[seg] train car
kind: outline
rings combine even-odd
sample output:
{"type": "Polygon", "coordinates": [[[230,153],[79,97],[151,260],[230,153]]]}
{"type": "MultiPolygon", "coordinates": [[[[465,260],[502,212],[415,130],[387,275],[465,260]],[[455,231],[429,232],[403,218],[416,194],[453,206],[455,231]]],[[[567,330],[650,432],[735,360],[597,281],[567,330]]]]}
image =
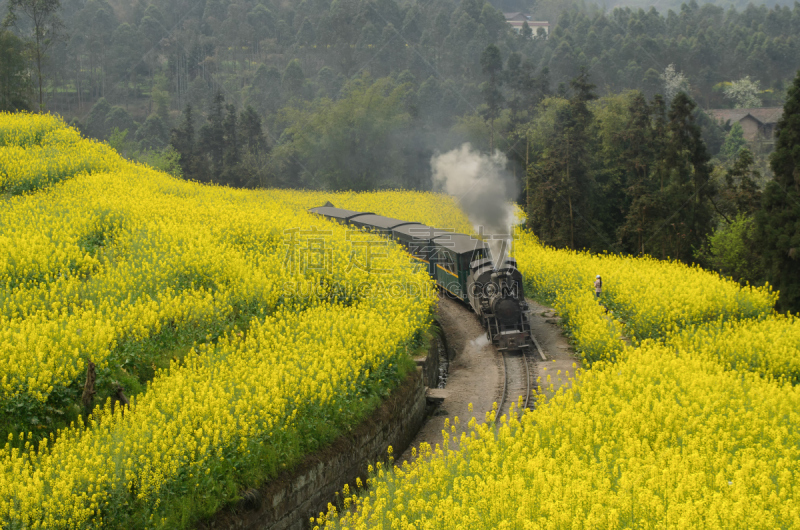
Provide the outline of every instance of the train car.
{"type": "Polygon", "coordinates": [[[392,229],[392,238],[405,247],[408,253],[418,262],[423,263],[429,274],[435,278],[436,272],[436,256],[433,249],[432,241],[440,236],[452,233],[451,231],[438,229],[418,223],[414,223],[396,227],[392,229]]]}
{"type": "Polygon", "coordinates": [[[530,347],[530,327],[521,274],[517,269],[515,258],[507,258],[499,266],[492,259],[489,247],[486,243],[469,235],[432,227],[419,223],[390,218],[373,214],[335,208],[329,203],[321,207],[313,208],[309,211],[357,228],[379,232],[401,244],[416,261],[423,263],[429,274],[443,291],[469,305],[481,319],[489,340],[500,350],[518,350],[530,347]]]}
{"type": "Polygon", "coordinates": [[[399,227],[409,225],[418,225],[419,223],[412,222],[371,214],[364,214],[349,218],[348,223],[357,228],[361,228],[381,232],[390,237],[393,229],[399,227]]]}
{"type": "Polygon", "coordinates": [[[464,302],[469,303],[467,280],[469,273],[469,264],[476,260],[489,258],[489,249],[485,242],[465,234],[455,233],[440,234],[431,241],[434,269],[434,278],[438,284],[453,296],[464,302]]]}
{"type": "Polygon", "coordinates": [[[358,212],[334,207],[329,203],[326,205],[310,209],[309,212],[317,214],[336,221],[342,224],[347,224],[352,219],[359,216],[374,215],[369,212],[358,212]]]}

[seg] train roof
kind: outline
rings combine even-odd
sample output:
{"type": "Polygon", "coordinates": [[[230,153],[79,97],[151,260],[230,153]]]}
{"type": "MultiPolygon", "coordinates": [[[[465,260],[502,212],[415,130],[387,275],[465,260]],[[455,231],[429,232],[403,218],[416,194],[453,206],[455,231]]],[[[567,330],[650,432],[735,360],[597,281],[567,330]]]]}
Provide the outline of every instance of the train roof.
{"type": "Polygon", "coordinates": [[[443,234],[452,234],[452,231],[439,229],[418,223],[414,223],[412,224],[402,225],[392,229],[394,233],[400,234],[409,238],[424,241],[430,240],[443,234]]]}
{"type": "Polygon", "coordinates": [[[360,212],[338,208],[326,205],[318,207],[310,208],[309,212],[321,215],[326,217],[344,221],[350,220],[354,217],[362,215],[372,215],[372,212],[360,212]]]}
{"type": "Polygon", "coordinates": [[[410,225],[414,224],[419,225],[419,223],[406,221],[373,214],[364,214],[355,217],[350,220],[353,224],[360,226],[369,226],[387,230],[404,225],[410,225]]]}
{"type": "Polygon", "coordinates": [[[472,236],[466,234],[454,233],[439,235],[433,242],[436,245],[447,249],[457,254],[470,253],[478,249],[489,248],[486,243],[472,236]]]}

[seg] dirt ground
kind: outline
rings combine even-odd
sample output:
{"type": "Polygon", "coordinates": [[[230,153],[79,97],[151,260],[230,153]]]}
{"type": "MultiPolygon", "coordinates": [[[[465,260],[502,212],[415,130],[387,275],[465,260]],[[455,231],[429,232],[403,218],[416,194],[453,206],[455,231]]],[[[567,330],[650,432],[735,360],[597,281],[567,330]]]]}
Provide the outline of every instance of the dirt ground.
{"type": "MultiPolygon", "coordinates": [[[[442,431],[445,419],[449,418],[451,426],[457,416],[463,426],[474,416],[479,423],[485,422],[485,413],[491,410],[493,403],[499,400],[503,382],[502,358],[494,346],[490,345],[478,318],[467,305],[444,298],[440,298],[437,318],[444,332],[451,360],[446,388],[434,390],[437,396],[444,397],[444,401],[422,427],[408,450],[396,461],[397,465],[411,458],[411,447],[417,447],[425,441],[433,447],[442,442],[442,431]],[[473,412],[469,411],[469,404],[473,404],[473,412]]],[[[532,332],[548,360],[542,361],[538,354],[534,352],[536,375],[540,377],[542,390],[547,397],[551,395],[547,378],[548,374],[555,390],[560,386],[567,383],[566,371],[571,376],[576,372],[572,364],[578,362],[570,345],[557,325],[554,311],[529,299],[532,332]]]]}
{"type": "Polygon", "coordinates": [[[548,398],[562,386],[569,383],[568,377],[573,377],[576,371],[580,366],[580,361],[557,323],[558,318],[553,309],[542,305],[533,300],[529,299],[531,330],[548,361],[542,361],[538,355],[534,355],[537,375],[540,380],[539,384],[544,395],[548,398]],[[553,390],[548,389],[551,383],[553,386],[553,390]]]}

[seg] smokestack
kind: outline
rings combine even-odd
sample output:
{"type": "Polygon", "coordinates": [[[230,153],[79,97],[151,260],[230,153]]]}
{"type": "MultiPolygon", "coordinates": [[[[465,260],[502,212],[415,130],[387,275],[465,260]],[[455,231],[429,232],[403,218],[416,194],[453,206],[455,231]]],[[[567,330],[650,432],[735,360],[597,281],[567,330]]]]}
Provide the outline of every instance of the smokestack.
{"type": "Polygon", "coordinates": [[[469,143],[465,143],[460,148],[441,154],[434,155],[431,160],[434,189],[454,196],[467,215],[475,230],[482,236],[489,246],[496,266],[502,263],[509,251],[512,238],[512,226],[516,221],[512,202],[518,191],[514,177],[506,170],[507,157],[496,150],[493,155],[484,155],[473,149],[469,143]]]}

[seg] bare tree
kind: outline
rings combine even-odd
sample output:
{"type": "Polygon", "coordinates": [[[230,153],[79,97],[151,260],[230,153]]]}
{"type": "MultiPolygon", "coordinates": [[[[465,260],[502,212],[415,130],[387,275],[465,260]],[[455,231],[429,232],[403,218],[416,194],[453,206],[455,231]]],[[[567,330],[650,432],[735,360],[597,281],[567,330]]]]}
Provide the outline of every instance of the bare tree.
{"type": "Polygon", "coordinates": [[[60,0],[9,0],[8,11],[3,23],[3,27],[17,26],[19,30],[18,17],[20,13],[26,17],[30,25],[30,35],[31,54],[36,66],[38,85],[38,95],[39,111],[42,112],[44,108],[43,93],[43,82],[42,67],[48,51],[55,42],[62,36],[63,24],[57,13],[60,8],[60,0]]]}

